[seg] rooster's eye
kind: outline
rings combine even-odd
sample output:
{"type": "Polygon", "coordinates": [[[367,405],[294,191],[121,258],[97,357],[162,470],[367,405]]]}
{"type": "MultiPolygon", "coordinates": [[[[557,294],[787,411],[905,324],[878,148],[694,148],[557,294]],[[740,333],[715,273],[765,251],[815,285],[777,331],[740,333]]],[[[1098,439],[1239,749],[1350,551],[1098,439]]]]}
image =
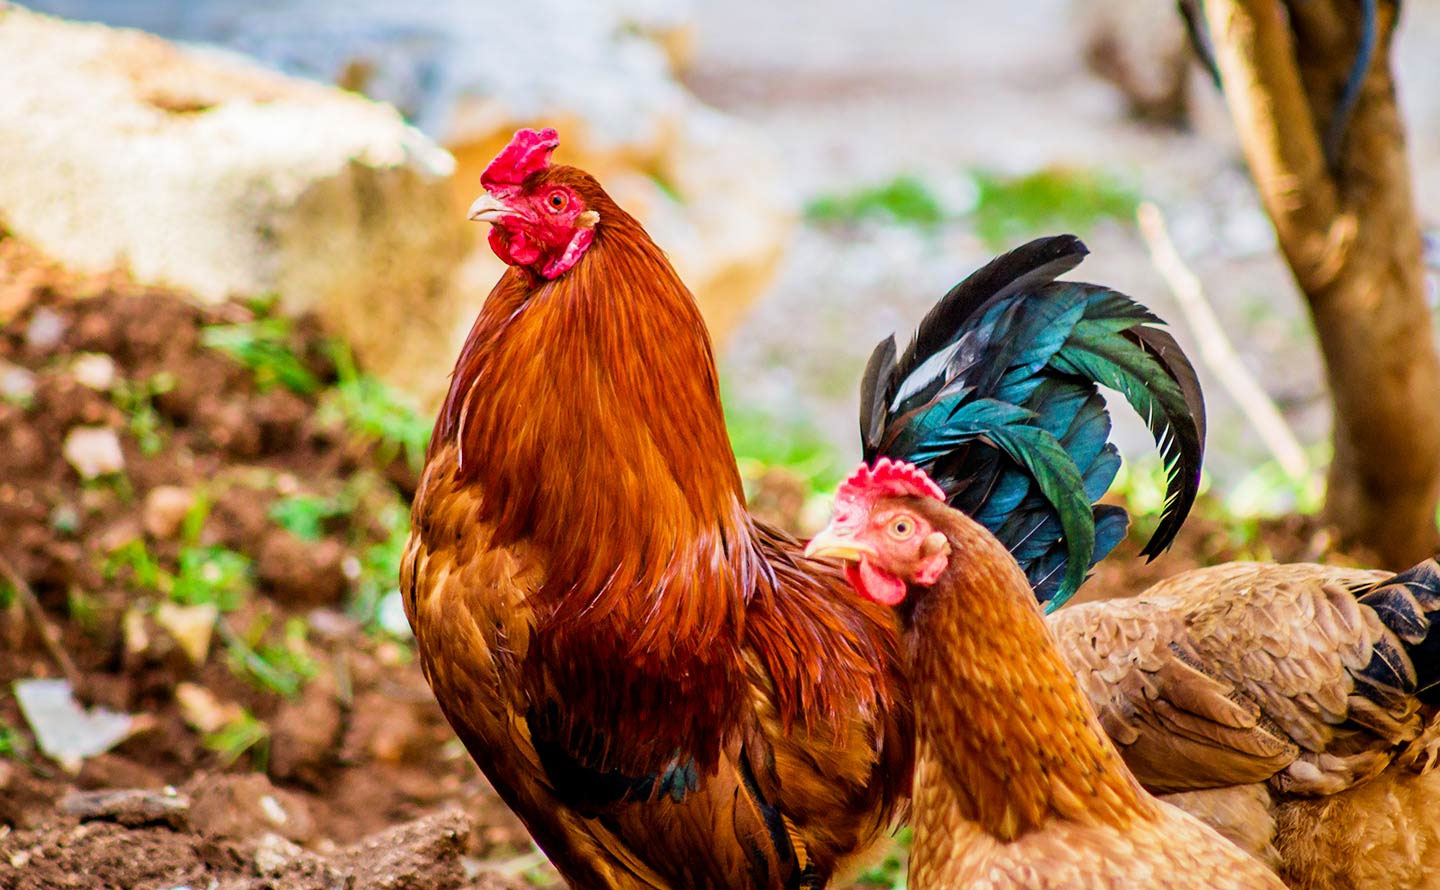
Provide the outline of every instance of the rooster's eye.
{"type": "Polygon", "coordinates": [[[895,538],[900,539],[908,538],[914,532],[914,523],[907,517],[901,516],[891,521],[890,528],[890,532],[895,538]]]}
{"type": "Polygon", "coordinates": [[[551,194],[548,199],[549,205],[553,211],[558,211],[564,208],[567,203],[567,198],[563,192],[558,191],[551,194]]]}

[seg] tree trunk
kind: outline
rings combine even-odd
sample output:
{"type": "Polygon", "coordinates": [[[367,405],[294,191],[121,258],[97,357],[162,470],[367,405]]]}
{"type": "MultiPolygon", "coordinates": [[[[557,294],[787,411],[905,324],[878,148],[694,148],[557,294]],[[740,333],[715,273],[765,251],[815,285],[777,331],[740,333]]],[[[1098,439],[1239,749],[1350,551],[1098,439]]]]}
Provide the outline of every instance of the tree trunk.
{"type": "Polygon", "coordinates": [[[1247,161],[1292,272],[1307,301],[1320,341],[1334,407],[1334,448],[1324,514],[1347,544],[1368,547],[1390,566],[1402,568],[1433,554],[1437,546],[1436,509],[1440,494],[1440,365],[1425,294],[1422,244],[1389,56],[1397,7],[1381,1],[1376,49],[1333,169],[1326,164],[1321,141],[1361,40],[1361,3],[1347,0],[1205,0],[1206,13],[1228,105],[1237,126],[1247,161]]]}

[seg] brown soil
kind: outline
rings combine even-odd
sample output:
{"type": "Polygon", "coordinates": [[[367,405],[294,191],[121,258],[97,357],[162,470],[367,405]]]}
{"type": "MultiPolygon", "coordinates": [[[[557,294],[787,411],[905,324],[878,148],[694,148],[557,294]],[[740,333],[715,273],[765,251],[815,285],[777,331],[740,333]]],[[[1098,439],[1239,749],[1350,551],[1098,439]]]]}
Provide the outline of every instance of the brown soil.
{"type": "MultiPolygon", "coordinates": [[[[98,278],[68,274],[15,239],[0,236],[0,594],[0,764],[0,887],[169,888],[495,888],[546,885],[555,881],[518,822],[503,806],[451,734],[404,642],[364,628],[351,614],[362,583],[353,566],[392,533],[380,516],[409,501],[416,475],[404,458],[357,437],[319,408],[323,396],[259,385],[253,370],[201,342],[206,325],[252,322],[256,312],[235,302],[202,310],[164,291],[136,287],[120,275],[98,278]],[[115,558],[140,546],[163,571],[175,574],[186,548],[223,547],[250,558],[249,590],[223,621],[231,636],[299,652],[312,667],[308,681],[288,696],[246,677],[222,632],[195,665],[156,619],[165,594],[133,564],[115,558]],[[31,590],[77,671],[73,679],[79,701],[142,716],[147,728],[69,774],[39,752],[10,688],[16,680],[63,675],[15,590],[21,582],[31,590]],[[245,710],[268,728],[268,741],[240,753],[220,751],[181,700],[196,692],[214,707],[245,710]],[[124,473],[83,481],[61,451],[68,433],[79,425],[115,430],[124,456],[124,473]],[[344,514],[327,515],[309,540],[281,527],[271,510],[284,497],[348,497],[344,514]],[[110,357],[116,382],[103,392],[76,365],[89,352],[110,357]],[[159,375],[171,385],[139,401],[123,398],[159,375]],[[283,631],[289,618],[301,618],[307,633],[292,640],[283,631]]],[[[1148,566],[1135,559],[1136,541],[1103,564],[1080,598],[1132,593],[1183,568],[1237,558],[1313,559],[1330,557],[1327,536],[1302,520],[1257,524],[1247,535],[1205,517],[1203,503],[1172,551],[1148,566]]],[[[773,470],[755,482],[757,509],[793,526],[804,501],[803,486],[773,470]]],[[[294,354],[323,385],[338,374],[314,323],[301,319],[289,338],[294,354]]]]}
{"type": "MultiPolygon", "coordinates": [[[[167,292],[134,286],[120,275],[98,278],[68,274],[13,238],[0,237],[0,601],[0,728],[9,750],[0,747],[0,887],[495,888],[513,884],[486,871],[493,863],[528,862],[531,843],[453,738],[404,642],[365,630],[347,611],[358,590],[353,564],[391,532],[378,517],[407,503],[416,479],[411,466],[317,415],[318,396],[258,385],[253,371],[201,341],[204,326],[251,321],[255,313],[239,303],[200,309],[167,292]],[[184,548],[224,547],[251,559],[251,590],[223,622],[250,645],[289,645],[308,660],[313,677],[290,697],[248,679],[219,634],[202,664],[193,664],[155,619],[164,595],[111,555],[138,541],[163,571],[175,574],[184,548]],[[38,751],[10,688],[17,679],[62,676],[7,575],[18,576],[34,593],[79,674],[73,678],[79,702],[143,716],[149,727],[70,775],[38,751]],[[206,690],[223,707],[240,706],[268,726],[268,742],[229,757],[187,721],[176,687],[206,690]],[[61,453],[68,432],[79,425],[115,430],[125,459],[123,473],[86,482],[61,453]],[[318,540],[301,540],[270,517],[271,506],[286,495],[338,496],[354,501],[345,515],[325,518],[318,540]],[[172,385],[152,398],[154,437],[146,447],[133,402],[116,395],[156,379],[167,374],[172,385]],[[99,392],[77,379],[76,359],[87,352],[110,357],[118,384],[99,392]],[[76,793],[138,788],[149,800],[86,804],[76,793]],[[286,643],[283,628],[289,617],[303,618],[308,634],[286,643]],[[204,519],[198,534],[183,530],[186,513],[204,519]],[[170,787],[176,812],[155,810],[170,787]],[[191,509],[200,495],[210,508],[191,509]]],[[[300,319],[291,336],[296,356],[324,385],[337,377],[314,323],[300,319]]]]}

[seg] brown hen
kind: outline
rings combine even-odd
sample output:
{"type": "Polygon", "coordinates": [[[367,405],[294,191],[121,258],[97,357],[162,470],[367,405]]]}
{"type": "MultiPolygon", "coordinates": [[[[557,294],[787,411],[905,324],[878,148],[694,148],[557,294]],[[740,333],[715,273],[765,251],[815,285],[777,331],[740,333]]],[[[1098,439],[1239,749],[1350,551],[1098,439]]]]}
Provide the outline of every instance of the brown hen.
{"type": "Polygon", "coordinates": [[[916,467],[882,458],[872,471],[864,466],[841,487],[831,525],[812,540],[807,553],[851,559],[863,568],[852,576],[866,597],[901,608],[917,720],[917,746],[909,884],[917,890],[1114,890],[1145,887],[1163,890],[1278,890],[1283,886],[1271,870],[1195,818],[1149,795],[1124,763],[1064,660],[1036,605],[1033,591],[1015,559],[989,531],[962,513],[944,505],[944,492],[916,467]]]}

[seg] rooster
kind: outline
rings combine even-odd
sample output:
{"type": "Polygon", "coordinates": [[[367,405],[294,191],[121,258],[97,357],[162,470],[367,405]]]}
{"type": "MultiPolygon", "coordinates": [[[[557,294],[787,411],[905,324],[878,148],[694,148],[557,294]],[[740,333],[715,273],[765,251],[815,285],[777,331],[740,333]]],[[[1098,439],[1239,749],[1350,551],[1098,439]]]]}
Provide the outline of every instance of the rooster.
{"type": "Polygon", "coordinates": [[[946,493],[920,469],[882,457],[873,468],[863,464],[839,489],[832,523],[807,546],[807,555],[832,555],[857,563],[856,588],[871,600],[898,607],[903,617],[918,724],[909,885],[919,890],[1035,890],[1041,888],[1100,890],[1142,886],[1162,890],[1280,890],[1284,886],[1271,870],[1189,814],[1149,795],[1126,766],[1059,651],[1015,559],[989,531],[962,512],[946,506],[946,493]]]}
{"type": "MultiPolygon", "coordinates": [[[[486,169],[470,218],[490,224],[489,245],[510,266],[489,295],[461,351],[437,420],[413,511],[400,584],[422,667],[446,716],[488,778],[570,884],[590,888],[819,888],[889,827],[909,792],[913,752],[912,715],[896,630],[888,610],[855,594],[835,563],[805,558],[801,543],[749,516],[722,418],[712,347],[694,301],[659,248],[586,172],[550,162],[558,141],[554,130],[523,130],[486,169]]],[[[1203,437],[1203,411],[1192,368],[1150,313],[1113,290],[1054,280],[1085,256],[1083,244],[1069,236],[1039,240],[997,259],[951,290],[922,322],[909,349],[883,343],[865,372],[866,448],[898,451],[929,467],[953,498],[1008,543],[1038,589],[1059,602],[1122,535],[1124,520],[1116,508],[1091,506],[1119,467],[1097,381],[1119,390],[1146,417],[1170,460],[1169,505],[1149,552],[1167,543],[1195,497],[1203,437]],[[877,414],[893,410],[914,422],[890,438],[877,414]]]]}

